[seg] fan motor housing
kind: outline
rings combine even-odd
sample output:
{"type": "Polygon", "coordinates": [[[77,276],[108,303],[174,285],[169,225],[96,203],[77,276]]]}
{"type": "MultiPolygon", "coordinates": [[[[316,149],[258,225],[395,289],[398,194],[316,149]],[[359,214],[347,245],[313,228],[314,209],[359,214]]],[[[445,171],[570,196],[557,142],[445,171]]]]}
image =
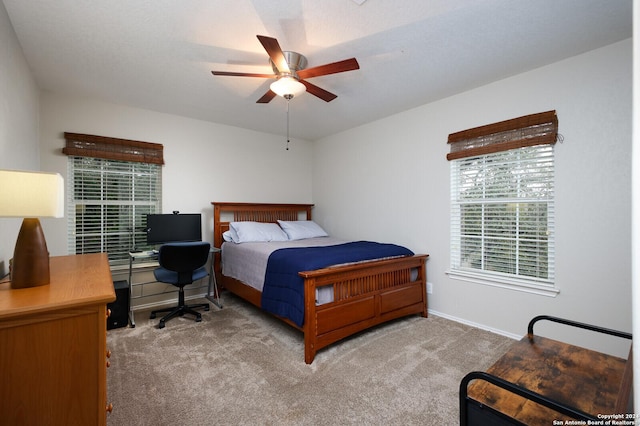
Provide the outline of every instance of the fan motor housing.
{"type": "MultiPolygon", "coordinates": [[[[296,52],[288,51],[282,51],[284,57],[290,69],[291,73],[294,73],[305,68],[307,65],[307,60],[305,56],[296,52]]],[[[280,74],[283,72],[279,71],[271,59],[269,61],[273,70],[275,74],[280,74]]]]}

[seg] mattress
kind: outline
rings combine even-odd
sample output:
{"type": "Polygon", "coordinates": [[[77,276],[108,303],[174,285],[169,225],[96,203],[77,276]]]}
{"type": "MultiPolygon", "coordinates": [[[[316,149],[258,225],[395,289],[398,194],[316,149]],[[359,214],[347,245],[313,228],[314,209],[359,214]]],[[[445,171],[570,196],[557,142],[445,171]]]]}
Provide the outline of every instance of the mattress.
{"type": "MultiPolygon", "coordinates": [[[[221,248],[222,270],[223,275],[236,279],[262,292],[269,256],[273,251],[284,248],[328,246],[346,243],[346,241],[331,237],[320,237],[300,240],[276,242],[253,242],[237,244],[230,242],[223,243],[221,248]]],[[[320,288],[315,297],[318,305],[333,301],[333,290],[331,286],[320,288]]]]}

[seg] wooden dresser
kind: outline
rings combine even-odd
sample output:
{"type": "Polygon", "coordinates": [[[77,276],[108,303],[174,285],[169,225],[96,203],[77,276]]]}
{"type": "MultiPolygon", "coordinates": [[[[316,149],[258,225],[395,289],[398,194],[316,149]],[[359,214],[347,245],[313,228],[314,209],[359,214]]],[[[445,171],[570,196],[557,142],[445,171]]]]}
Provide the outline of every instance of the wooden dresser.
{"type": "Polygon", "coordinates": [[[9,283],[0,284],[0,415],[2,424],[21,425],[105,425],[107,413],[111,408],[107,402],[106,373],[109,355],[106,345],[106,331],[107,303],[116,299],[106,253],[50,257],[50,285],[21,289],[11,289],[9,283]]]}

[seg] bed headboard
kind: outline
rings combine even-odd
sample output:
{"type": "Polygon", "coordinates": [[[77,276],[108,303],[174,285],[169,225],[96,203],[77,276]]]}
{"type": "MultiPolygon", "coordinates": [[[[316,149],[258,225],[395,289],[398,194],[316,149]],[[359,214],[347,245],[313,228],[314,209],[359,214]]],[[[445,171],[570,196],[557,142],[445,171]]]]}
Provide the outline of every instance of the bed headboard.
{"type": "Polygon", "coordinates": [[[277,222],[277,220],[311,220],[312,216],[311,211],[314,206],[313,204],[281,204],[247,203],[211,202],[214,209],[214,231],[213,239],[214,247],[220,248],[223,242],[222,234],[229,229],[229,222],[236,221],[277,222]]]}

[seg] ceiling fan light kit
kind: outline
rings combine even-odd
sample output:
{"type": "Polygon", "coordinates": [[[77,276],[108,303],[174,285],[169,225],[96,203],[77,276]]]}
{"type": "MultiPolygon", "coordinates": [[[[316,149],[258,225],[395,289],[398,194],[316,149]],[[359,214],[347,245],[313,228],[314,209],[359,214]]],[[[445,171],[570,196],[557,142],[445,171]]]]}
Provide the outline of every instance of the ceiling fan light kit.
{"type": "Polygon", "coordinates": [[[233,76],[267,78],[276,78],[275,82],[271,84],[270,88],[256,103],[268,103],[277,95],[283,97],[288,100],[306,91],[326,102],[332,101],[338,96],[305,80],[310,78],[360,69],[356,58],[348,59],[307,69],[307,59],[299,53],[290,51],[283,51],[275,38],[257,35],[258,39],[268,54],[274,74],[266,74],[220,71],[212,71],[212,75],[223,76],[233,76]]]}
{"type": "Polygon", "coordinates": [[[285,76],[280,78],[274,82],[270,86],[270,90],[280,96],[285,98],[289,97],[289,99],[299,95],[306,91],[306,87],[295,78],[290,76],[285,76]]]}

